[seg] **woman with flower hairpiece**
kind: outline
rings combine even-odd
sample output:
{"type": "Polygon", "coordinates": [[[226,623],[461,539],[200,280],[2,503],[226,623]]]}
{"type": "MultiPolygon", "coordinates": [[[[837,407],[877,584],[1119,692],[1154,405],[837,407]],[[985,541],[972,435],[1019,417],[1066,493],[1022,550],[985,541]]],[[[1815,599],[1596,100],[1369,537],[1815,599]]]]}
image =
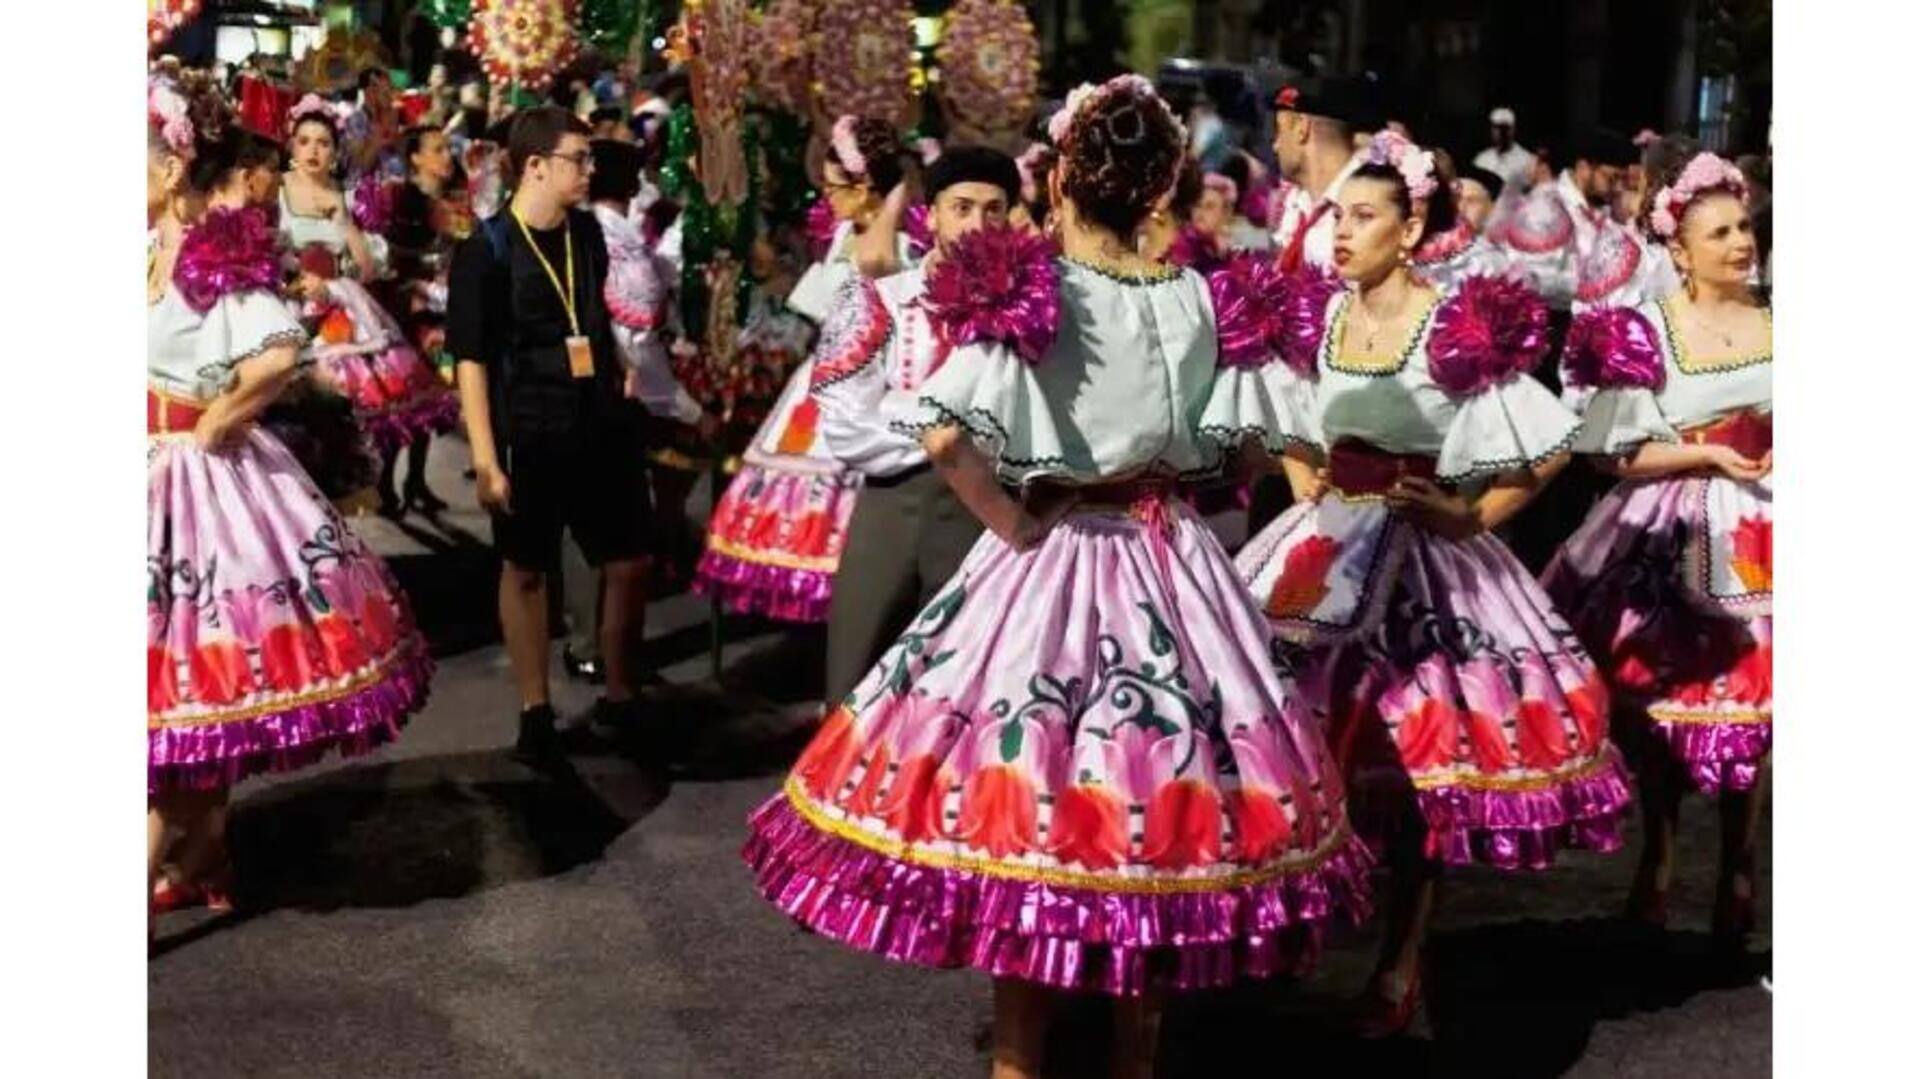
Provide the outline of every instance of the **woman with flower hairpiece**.
{"type": "Polygon", "coordinates": [[[1182,126],[1144,78],[1126,76],[1075,91],[1051,125],[1062,159],[1049,178],[1062,255],[1041,238],[1008,229],[981,229],[944,247],[921,299],[950,354],[893,429],[917,437],[956,496],[987,528],[957,573],[827,719],[780,791],[752,815],[745,855],[766,898],[814,932],[879,956],[935,967],[971,967],[994,977],[994,1076],[1038,1076],[1051,998],[1060,991],[1095,991],[1116,997],[1114,1075],[1150,1075],[1162,998],[1308,968],[1328,920],[1365,912],[1367,854],[1347,825],[1342,783],[1313,719],[1292,706],[1270,661],[1271,634],[1212,533],[1174,497],[1180,480],[1219,473],[1227,450],[1211,431],[1257,432],[1276,445],[1294,399],[1267,386],[1278,337],[1278,275],[1264,260],[1240,259],[1209,278],[1137,254],[1137,230],[1169,196],[1186,141],[1182,126]]]}
{"type": "Polygon", "coordinates": [[[157,227],[150,263],[148,298],[148,513],[149,873],[154,911],[191,904],[231,905],[224,839],[226,790],[247,775],[305,767],[331,750],[359,754],[388,741],[424,700],[432,664],[404,599],[383,563],[357,539],[283,446],[253,422],[297,370],[306,335],[277,294],[281,273],[275,234],[265,209],[248,206],[242,152],[251,136],[233,127],[215,88],[197,79],[149,84],[148,204],[157,227]]]}
{"type": "Polygon", "coordinates": [[[1300,279],[1291,292],[1286,375],[1303,385],[1311,404],[1282,461],[1296,504],[1239,552],[1237,566],[1284,643],[1277,659],[1327,726],[1339,767],[1353,787],[1356,826],[1384,850],[1394,878],[1387,935],[1370,987],[1357,1003],[1359,1032],[1374,1037],[1404,1029],[1419,1006],[1424,938],[1444,866],[1476,864],[1509,870],[1548,868],[1563,846],[1613,850],[1629,790],[1616,752],[1608,741],[1606,689],[1599,672],[1543,591],[1493,532],[1525,506],[1564,464],[1578,421],[1527,373],[1548,349],[1546,307],[1527,286],[1505,278],[1470,277],[1438,290],[1411,272],[1410,259],[1425,237],[1447,230],[1454,207],[1428,152],[1390,131],[1376,135],[1338,197],[1334,258],[1341,282],[1300,279]]]}
{"type": "Polygon", "coordinates": [[[1746,180],[1730,163],[1708,152],[1674,162],[1643,208],[1643,228],[1669,250],[1684,286],[1666,299],[1590,310],[1575,319],[1566,345],[1563,378],[1585,412],[1575,450],[1593,455],[1621,481],[1559,552],[1542,579],[1606,670],[1614,688],[1616,729],[1635,766],[1645,809],[1645,844],[1629,905],[1629,918],[1664,925],[1679,800],[1688,787],[1720,798],[1722,857],[1712,926],[1718,943],[1737,949],[1754,924],[1754,859],[1762,780],[1771,737],[1771,320],[1749,288],[1756,248],[1746,180]]]}
{"type": "Polygon", "coordinates": [[[379,494],[383,512],[396,517],[411,503],[432,511],[442,504],[425,488],[424,452],[410,453],[405,499],[394,489],[399,451],[439,432],[450,431],[458,419],[458,400],[433,367],[423,360],[395,318],[374,298],[367,285],[385,271],[387,247],[379,232],[386,227],[384,197],[371,189],[357,193],[351,209],[333,179],[340,145],[336,108],[311,93],[290,110],[288,149],[291,167],[282,186],[278,230],[293,263],[310,247],[325,251],[337,269],[332,275],[297,274],[295,291],[316,331],[313,347],[318,373],[352,401],[358,418],[383,457],[379,494]]]}
{"type": "MultiPolygon", "coordinates": [[[[863,477],[842,465],[819,437],[819,408],[809,394],[811,363],[798,364],[743,455],[744,463],[715,506],[709,521],[707,548],[696,570],[695,587],[733,609],[793,622],[823,622],[828,615],[832,584],[863,477]]],[[[893,128],[881,121],[844,116],[833,125],[824,166],[826,198],[834,225],[820,258],[809,267],[787,296],[786,306],[818,324],[827,322],[832,297],[854,275],[882,276],[909,265],[911,257],[902,223],[906,207],[904,155],[893,128]],[[861,241],[877,239],[893,256],[883,261],[866,256],[861,241]]],[[[743,347],[788,348],[790,318],[764,317],[743,340],[743,347]]]]}

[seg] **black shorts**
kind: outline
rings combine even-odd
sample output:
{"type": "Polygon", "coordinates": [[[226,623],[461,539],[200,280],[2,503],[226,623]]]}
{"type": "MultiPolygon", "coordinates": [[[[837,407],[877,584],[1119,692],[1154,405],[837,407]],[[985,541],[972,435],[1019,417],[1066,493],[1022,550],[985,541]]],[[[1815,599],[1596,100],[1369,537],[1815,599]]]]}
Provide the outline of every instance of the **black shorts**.
{"type": "Polygon", "coordinates": [[[500,558],[521,568],[554,571],[558,566],[562,530],[571,532],[590,566],[643,557],[651,512],[644,457],[646,444],[638,424],[598,424],[573,435],[543,434],[516,438],[507,455],[510,513],[492,515],[494,543],[500,558]]]}

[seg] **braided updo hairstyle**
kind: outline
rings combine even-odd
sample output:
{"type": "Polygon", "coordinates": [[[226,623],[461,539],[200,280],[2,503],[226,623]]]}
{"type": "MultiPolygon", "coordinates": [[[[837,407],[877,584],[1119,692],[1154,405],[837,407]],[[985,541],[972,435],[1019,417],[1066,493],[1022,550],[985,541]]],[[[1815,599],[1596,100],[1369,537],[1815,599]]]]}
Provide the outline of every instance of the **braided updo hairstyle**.
{"type": "Polygon", "coordinates": [[[841,158],[830,140],[827,149],[828,158],[841,168],[856,182],[865,182],[874,193],[884,195],[898,185],[905,176],[905,149],[893,127],[883,120],[861,117],[856,120],[853,127],[855,145],[865,162],[866,172],[855,175],[841,158]]]}
{"type": "Polygon", "coordinates": [[[1101,88],[1074,113],[1060,149],[1063,163],[1062,190],[1084,217],[1128,240],[1152,210],[1154,203],[1173,187],[1185,152],[1185,134],[1165,104],[1150,91],[1123,84],[1101,88]]]}

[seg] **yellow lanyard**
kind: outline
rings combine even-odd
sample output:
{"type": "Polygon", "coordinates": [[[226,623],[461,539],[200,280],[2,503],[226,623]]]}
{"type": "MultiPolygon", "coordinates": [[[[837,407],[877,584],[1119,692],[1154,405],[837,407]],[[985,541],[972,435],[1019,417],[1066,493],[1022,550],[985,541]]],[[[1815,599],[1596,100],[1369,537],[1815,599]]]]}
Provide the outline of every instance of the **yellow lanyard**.
{"type": "Polygon", "coordinates": [[[574,262],[570,223],[563,217],[562,226],[565,230],[566,281],[563,288],[559,276],[516,209],[509,209],[530,247],[555,288],[559,292],[574,336],[581,335],[574,296],[574,262]]]}

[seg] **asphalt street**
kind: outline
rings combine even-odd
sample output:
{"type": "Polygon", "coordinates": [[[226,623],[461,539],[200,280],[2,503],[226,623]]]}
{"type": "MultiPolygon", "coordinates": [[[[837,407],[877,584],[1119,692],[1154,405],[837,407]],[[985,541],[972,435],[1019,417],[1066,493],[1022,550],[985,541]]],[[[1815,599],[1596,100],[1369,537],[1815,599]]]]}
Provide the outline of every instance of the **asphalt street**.
{"type": "MultiPolygon", "coordinates": [[[[510,759],[515,707],[493,617],[493,563],[457,440],[438,439],[433,454],[434,487],[455,506],[435,520],[356,518],[354,526],[387,556],[412,596],[441,661],[429,705],[395,745],[373,756],[249,782],[234,793],[238,913],[166,915],[149,969],[149,1072],[160,1079],[251,1077],[983,1077],[990,999],[984,976],[901,967],[801,933],[758,897],[738,856],[748,811],[773,791],[808,734],[807,698],[818,693],[822,633],[728,619],[719,681],[712,679],[709,605],[683,593],[649,610],[648,654],[666,683],[648,694],[649,713],[670,730],[672,767],[659,766],[660,748],[604,741],[578,725],[569,735],[570,770],[544,777],[510,759]]],[[[1709,802],[1686,805],[1671,933],[1655,939],[1619,923],[1633,857],[1574,854],[1545,875],[1457,872],[1446,879],[1430,953],[1425,1016],[1408,1036],[1371,1043],[1353,1039],[1338,1022],[1342,1002],[1361,988],[1377,943],[1378,923],[1338,934],[1314,977],[1177,1000],[1168,1015],[1159,1068],[1165,1077],[1222,1075],[1757,1076],[1771,1072],[1771,995],[1757,983],[1769,966],[1770,828],[1762,842],[1758,938],[1747,963],[1715,961],[1706,945],[1717,825],[1709,802]]],[[[1101,1075],[1108,1017],[1100,999],[1066,1001],[1048,1051],[1050,1076],[1101,1075]]],[[[582,716],[594,691],[565,681],[555,665],[561,715],[582,716]]]]}

